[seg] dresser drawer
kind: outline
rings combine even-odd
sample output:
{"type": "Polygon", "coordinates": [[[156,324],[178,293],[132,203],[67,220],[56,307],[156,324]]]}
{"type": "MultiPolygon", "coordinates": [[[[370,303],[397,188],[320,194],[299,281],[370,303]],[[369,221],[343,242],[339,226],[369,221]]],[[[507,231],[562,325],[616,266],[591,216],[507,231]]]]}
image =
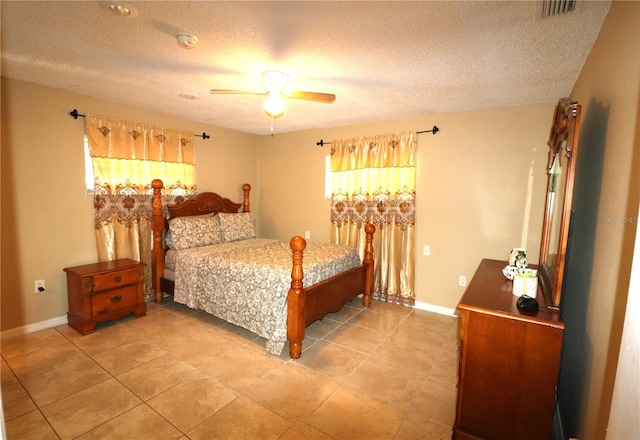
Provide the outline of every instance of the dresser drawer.
{"type": "Polygon", "coordinates": [[[116,288],[130,284],[138,283],[141,277],[141,273],[142,269],[134,268],[135,269],[122,270],[115,272],[102,274],[93,276],[93,292],[99,292],[104,290],[116,288]]]}
{"type": "Polygon", "coordinates": [[[119,289],[117,289],[101,293],[97,293],[91,296],[91,305],[92,317],[96,318],[102,315],[125,308],[133,306],[137,304],[138,300],[137,296],[139,287],[136,283],[119,289]]]}

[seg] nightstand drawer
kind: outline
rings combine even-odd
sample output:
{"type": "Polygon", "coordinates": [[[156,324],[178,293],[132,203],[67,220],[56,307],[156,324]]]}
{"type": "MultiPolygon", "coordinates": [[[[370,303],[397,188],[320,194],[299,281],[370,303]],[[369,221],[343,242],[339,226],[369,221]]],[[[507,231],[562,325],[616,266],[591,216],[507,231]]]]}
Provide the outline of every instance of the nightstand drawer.
{"type": "Polygon", "coordinates": [[[138,301],[137,295],[138,291],[138,286],[133,284],[122,288],[95,294],[91,296],[91,301],[92,317],[95,318],[110,312],[136,305],[138,301]]]}
{"type": "Polygon", "coordinates": [[[93,275],[93,292],[99,292],[104,290],[116,288],[130,284],[138,283],[141,278],[142,269],[134,268],[136,269],[123,270],[116,272],[97,275],[93,275]]]}

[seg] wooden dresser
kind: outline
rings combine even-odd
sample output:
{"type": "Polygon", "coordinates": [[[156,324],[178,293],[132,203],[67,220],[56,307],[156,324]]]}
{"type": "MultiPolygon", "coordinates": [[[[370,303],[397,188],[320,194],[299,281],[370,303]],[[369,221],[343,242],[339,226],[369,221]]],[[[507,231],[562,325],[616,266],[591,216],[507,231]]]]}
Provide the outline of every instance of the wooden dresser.
{"type": "Polygon", "coordinates": [[[118,319],[133,312],[139,317],[146,315],[146,305],[144,301],[144,270],[145,264],[129,259],[121,259],[113,261],[97,263],[80,266],[65,268],[67,275],[68,301],[69,309],[67,316],[69,325],[83,335],[94,332],[97,322],[118,319]]]}
{"type": "Polygon", "coordinates": [[[481,263],[466,290],[458,306],[460,313],[460,350],[458,395],[453,439],[527,440],[541,440],[550,438],[554,411],[556,387],[561,353],[564,325],[559,313],[547,309],[540,289],[536,295],[541,309],[537,312],[519,311],[516,303],[518,298],[512,294],[512,282],[506,279],[501,271],[508,262],[484,259],[481,263]]]}

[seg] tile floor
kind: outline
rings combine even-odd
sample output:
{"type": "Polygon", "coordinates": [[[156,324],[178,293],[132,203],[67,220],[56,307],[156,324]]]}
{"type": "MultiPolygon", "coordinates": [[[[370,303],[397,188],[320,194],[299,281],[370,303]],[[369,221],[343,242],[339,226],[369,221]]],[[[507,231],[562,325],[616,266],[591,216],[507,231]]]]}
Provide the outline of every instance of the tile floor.
{"type": "Polygon", "coordinates": [[[457,376],[457,322],[455,318],[375,301],[370,309],[364,309],[358,299],[308,328],[300,360],[290,360],[287,346],[280,358],[266,353],[263,340],[253,334],[212,317],[172,302],[170,297],[162,304],[149,303],[147,316],[137,319],[132,316],[98,326],[95,333],[82,337],[67,325],[1,340],[1,389],[7,439],[235,439],[326,439],[347,440],[356,439],[450,439],[454,420],[457,376]]]}

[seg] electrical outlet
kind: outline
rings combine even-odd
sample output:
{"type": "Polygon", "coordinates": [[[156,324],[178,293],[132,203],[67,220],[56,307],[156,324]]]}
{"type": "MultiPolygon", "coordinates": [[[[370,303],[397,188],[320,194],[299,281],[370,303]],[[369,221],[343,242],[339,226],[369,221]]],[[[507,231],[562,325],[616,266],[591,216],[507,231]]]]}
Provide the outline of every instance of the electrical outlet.
{"type": "Polygon", "coordinates": [[[45,291],[45,280],[41,279],[43,280],[35,280],[35,285],[34,289],[35,293],[41,293],[45,291]]]}
{"type": "Polygon", "coordinates": [[[424,245],[423,248],[423,256],[430,256],[430,245],[424,245]]]}
{"type": "Polygon", "coordinates": [[[305,239],[309,239],[311,238],[311,234],[310,231],[305,231],[305,239]]]}
{"type": "Polygon", "coordinates": [[[460,275],[459,278],[459,286],[464,287],[466,287],[467,283],[467,279],[466,276],[460,275]]]}

